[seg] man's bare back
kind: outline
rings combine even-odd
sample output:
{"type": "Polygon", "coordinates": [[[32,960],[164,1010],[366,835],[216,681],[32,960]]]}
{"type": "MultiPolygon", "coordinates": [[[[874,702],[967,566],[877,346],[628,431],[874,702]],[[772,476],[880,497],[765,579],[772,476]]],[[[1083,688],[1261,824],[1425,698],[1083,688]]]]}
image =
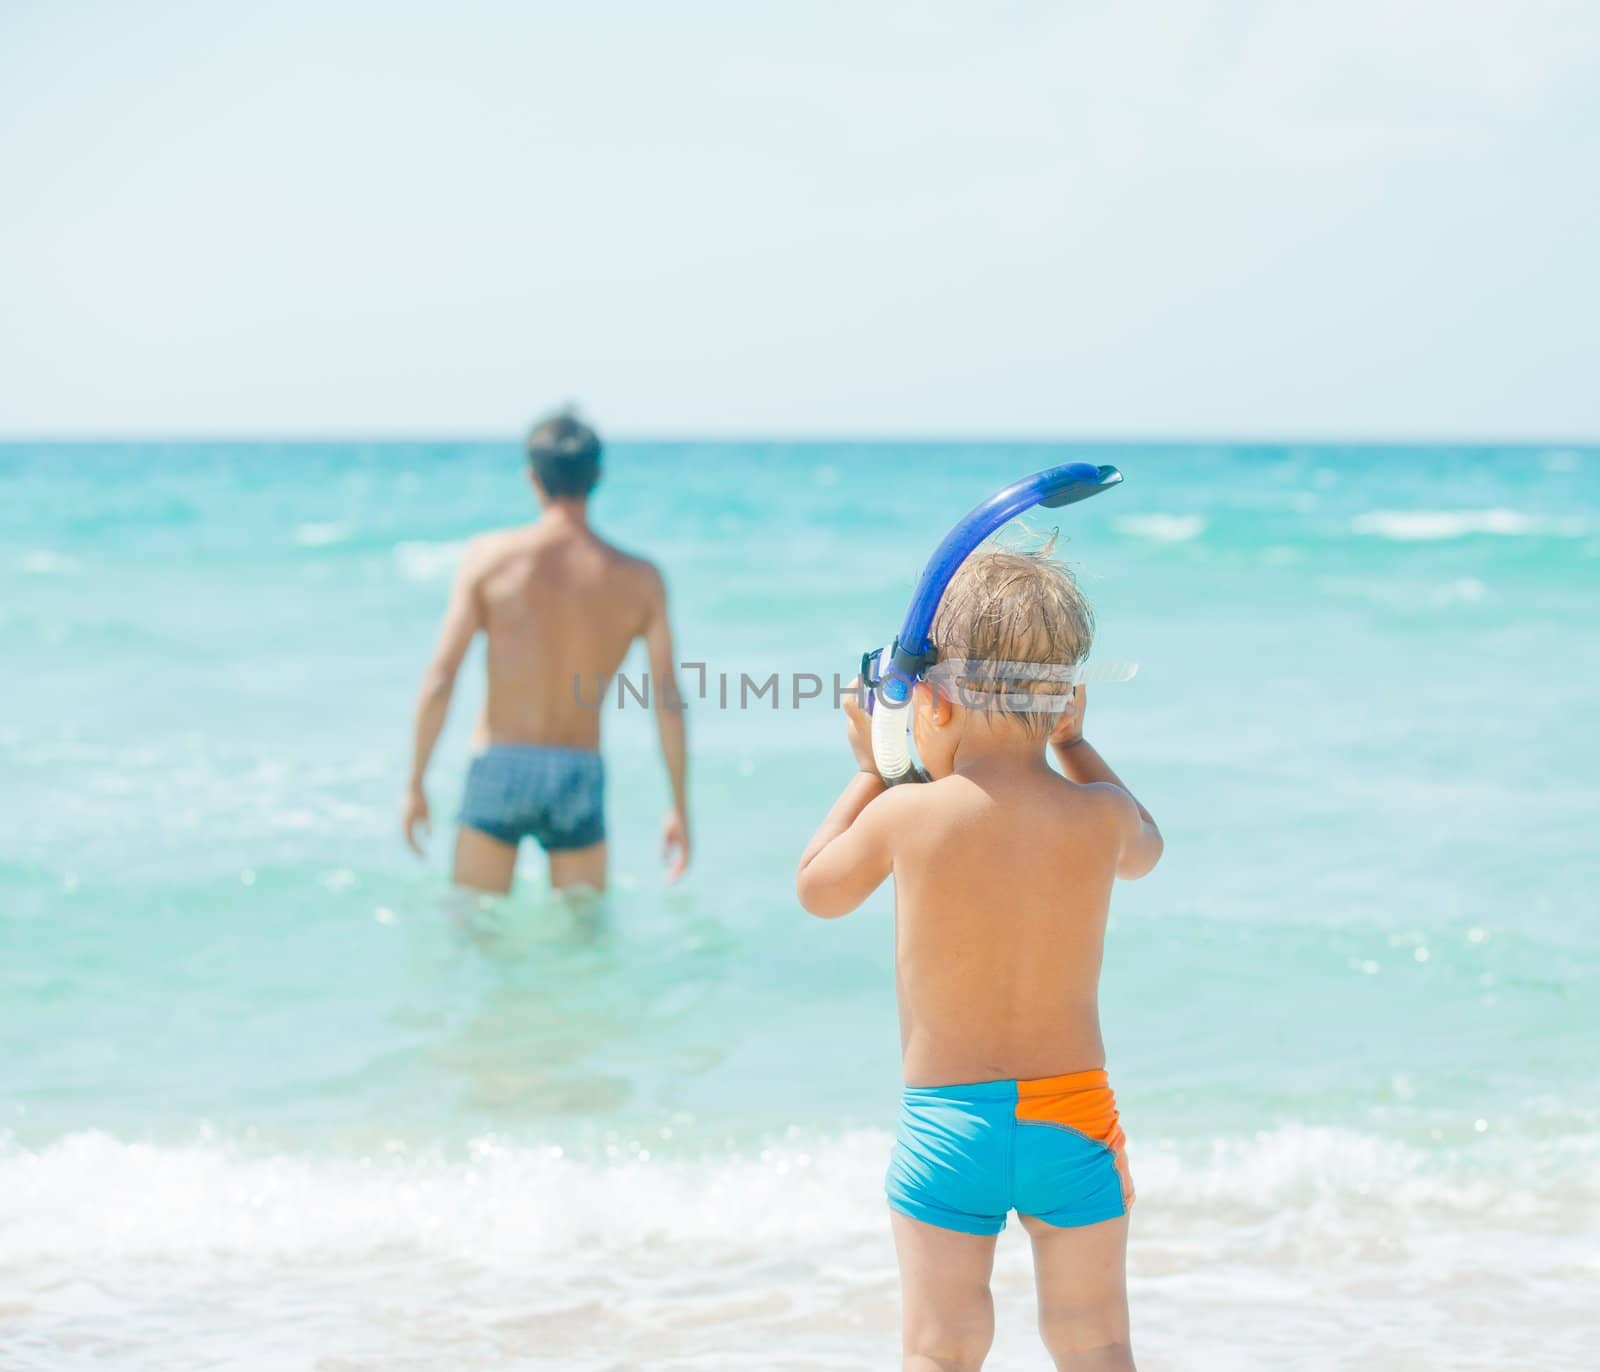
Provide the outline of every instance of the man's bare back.
{"type": "Polygon", "coordinates": [[[599,746],[602,711],[598,703],[634,641],[665,620],[665,587],[651,563],[618,550],[585,525],[547,516],[534,525],[487,534],[470,544],[464,567],[487,639],[487,694],[474,738],[476,744],[522,743],[593,749],[599,746]]]}
{"type": "Polygon", "coordinates": [[[652,701],[673,798],[662,831],[669,881],[682,874],[688,859],[685,737],[663,578],[650,563],[621,551],[596,534],[588,522],[587,499],[599,477],[601,444],[592,430],[565,412],[537,425],[528,442],[530,478],[542,511],[535,524],[478,536],[468,544],[417,703],[412,771],[402,820],[406,839],[420,854],[418,834],[429,826],[423,776],[442,727],[461,662],[479,631],[487,640],[487,686],[460,816],[453,874],[458,884],[493,892],[509,890],[521,839],[533,837],[549,856],[552,887],[605,886],[604,767],[599,752],[606,688],[637,638],[647,644],[652,701]]]}

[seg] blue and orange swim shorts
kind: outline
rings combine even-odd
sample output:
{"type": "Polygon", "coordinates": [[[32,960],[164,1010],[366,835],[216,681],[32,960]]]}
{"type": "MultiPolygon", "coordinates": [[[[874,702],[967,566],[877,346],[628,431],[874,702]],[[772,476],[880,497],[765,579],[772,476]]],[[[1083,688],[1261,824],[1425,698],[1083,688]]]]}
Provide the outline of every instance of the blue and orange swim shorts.
{"type": "Polygon", "coordinates": [[[999,1234],[1011,1209],[1061,1227],[1085,1226],[1126,1215],[1134,1197],[1123,1134],[1106,1071],[1097,1069],[1046,1078],[905,1089],[899,1128],[885,1184],[890,1208],[941,1228],[982,1235],[999,1234]]]}

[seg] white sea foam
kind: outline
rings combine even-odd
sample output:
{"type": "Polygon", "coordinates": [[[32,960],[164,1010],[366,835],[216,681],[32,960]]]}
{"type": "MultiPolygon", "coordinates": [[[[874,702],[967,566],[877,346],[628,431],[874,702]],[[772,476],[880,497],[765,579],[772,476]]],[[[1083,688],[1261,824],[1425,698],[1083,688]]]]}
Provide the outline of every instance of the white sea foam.
{"type": "Polygon", "coordinates": [[[77,559],[46,549],[36,549],[25,552],[19,560],[20,569],[26,574],[35,575],[71,575],[81,570],[81,564],[77,559]]]}
{"type": "Polygon", "coordinates": [[[1353,532],[1400,541],[1437,541],[1476,535],[1516,536],[1552,535],[1557,536],[1579,536],[1584,531],[1581,521],[1539,517],[1506,508],[1462,511],[1371,511],[1357,516],[1352,523],[1353,532]]]}
{"type": "Polygon", "coordinates": [[[1477,577],[1463,577],[1450,582],[1436,588],[1432,596],[1433,603],[1442,606],[1458,604],[1476,604],[1486,599],[1488,595],[1488,586],[1477,577]]]}
{"type": "MultiPolygon", "coordinates": [[[[880,1191],[889,1135],[866,1130],[830,1140],[789,1137],[749,1155],[653,1157],[648,1139],[599,1147],[594,1157],[486,1138],[450,1156],[386,1147],[367,1157],[264,1154],[214,1140],[162,1148],[84,1132],[39,1151],[0,1148],[0,1281],[14,1338],[50,1368],[211,1366],[248,1348],[257,1366],[310,1366],[330,1349],[360,1349],[339,1367],[409,1366],[424,1348],[437,1365],[590,1368],[871,1367],[893,1360],[896,1275],[880,1191]]],[[[1586,1367],[1582,1332],[1600,1249],[1594,1230],[1596,1140],[1565,1140],[1503,1153],[1490,1167],[1350,1130],[1291,1126],[1185,1148],[1135,1139],[1132,1160],[1140,1197],[1129,1265],[1137,1334],[1151,1368],[1240,1368],[1293,1345],[1295,1367],[1519,1365],[1517,1350],[1537,1334],[1543,1369],[1586,1367]]],[[[1002,1329],[991,1367],[1036,1366],[1026,1244],[1014,1225],[1002,1242],[994,1279],[1002,1329]]]]}
{"type": "Polygon", "coordinates": [[[1481,604],[1491,598],[1491,587],[1480,578],[1468,576],[1430,585],[1391,577],[1353,577],[1321,576],[1313,580],[1318,589],[1334,595],[1352,597],[1399,612],[1415,614],[1449,607],[1481,604]]]}
{"type": "Polygon", "coordinates": [[[1195,539],[1203,533],[1207,524],[1205,517],[1197,514],[1178,515],[1158,513],[1117,517],[1113,525],[1121,532],[1132,536],[1159,542],[1177,543],[1195,539]]]}
{"type": "Polygon", "coordinates": [[[393,557],[401,576],[413,581],[424,582],[446,579],[453,573],[465,550],[465,541],[432,542],[422,541],[405,541],[394,546],[393,557]]]}
{"type": "MultiPolygon", "coordinates": [[[[91,1261],[230,1255],[272,1260],[309,1256],[357,1258],[400,1245],[489,1264],[522,1262],[587,1246],[606,1249],[658,1242],[721,1242],[730,1239],[729,1216],[738,1215],[740,1241],[798,1242],[875,1232],[881,1222],[873,1205],[892,1138],[882,1130],[863,1130],[815,1141],[797,1134],[751,1152],[692,1157],[663,1154],[650,1136],[614,1140],[578,1157],[557,1145],[517,1145],[486,1135],[452,1155],[390,1143],[366,1156],[267,1154],[211,1137],[178,1147],[126,1142],[96,1130],[75,1134],[39,1151],[0,1145],[0,1229],[7,1235],[2,1263],[54,1258],[91,1261]]],[[[1451,1158],[1396,1140],[1345,1129],[1284,1124],[1273,1130],[1184,1146],[1134,1139],[1133,1168],[1144,1209],[1167,1216],[1259,1218],[1326,1204],[1328,1221],[1355,1236],[1374,1218],[1363,1206],[1422,1223],[1469,1217],[1572,1219],[1600,1199],[1600,1138],[1554,1138],[1534,1149],[1506,1143],[1506,1157],[1451,1158]]]]}
{"type": "Polygon", "coordinates": [[[770,1147],[754,1157],[658,1161],[647,1147],[616,1145],[617,1157],[601,1160],[571,1159],[560,1146],[514,1147],[487,1136],[454,1159],[392,1146],[370,1157],[261,1156],[210,1140],[176,1148],[126,1142],[91,1130],[38,1152],[11,1149],[0,1155],[0,1230],[7,1235],[5,1262],[30,1254],[88,1261],[196,1257],[219,1253],[263,1259],[358,1258],[399,1246],[489,1264],[516,1264],[583,1246],[605,1248],[658,1241],[714,1241],[727,1235],[728,1214],[740,1214],[746,1237],[783,1241],[859,1230],[866,1222],[849,1200],[849,1181],[882,1169],[887,1139],[865,1132],[828,1144],[821,1154],[794,1147],[770,1147]]]}
{"type": "Polygon", "coordinates": [[[330,546],[346,541],[352,532],[351,525],[343,522],[312,522],[298,525],[294,532],[294,541],[301,546],[310,547],[330,546]]]}

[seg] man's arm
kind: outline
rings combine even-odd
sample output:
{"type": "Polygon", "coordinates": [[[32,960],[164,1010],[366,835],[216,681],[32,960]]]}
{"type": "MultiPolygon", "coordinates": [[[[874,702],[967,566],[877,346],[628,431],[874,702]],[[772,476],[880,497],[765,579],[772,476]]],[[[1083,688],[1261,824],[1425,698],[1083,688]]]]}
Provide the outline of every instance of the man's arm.
{"type": "Polygon", "coordinates": [[[457,575],[432,659],[423,676],[415,710],[411,767],[403,813],[403,829],[407,843],[419,856],[423,851],[416,832],[420,825],[425,834],[431,826],[423,779],[433,750],[446,718],[457,673],[472,639],[483,624],[482,609],[478,589],[478,559],[470,544],[457,575]]]}
{"type": "Polygon", "coordinates": [[[667,867],[667,880],[672,883],[684,874],[690,858],[690,845],[686,783],[687,761],[685,711],[675,672],[675,654],[667,606],[666,585],[659,573],[652,568],[650,603],[644,634],[653,693],[659,742],[668,775],[673,805],[663,822],[662,855],[667,867]]]}
{"type": "Polygon", "coordinates": [[[1100,787],[1116,792],[1122,840],[1116,875],[1124,879],[1138,879],[1153,869],[1163,853],[1164,841],[1152,816],[1082,734],[1087,689],[1079,684],[1075,705],[1052,736],[1053,752],[1065,775],[1077,784],[1100,787]]]}

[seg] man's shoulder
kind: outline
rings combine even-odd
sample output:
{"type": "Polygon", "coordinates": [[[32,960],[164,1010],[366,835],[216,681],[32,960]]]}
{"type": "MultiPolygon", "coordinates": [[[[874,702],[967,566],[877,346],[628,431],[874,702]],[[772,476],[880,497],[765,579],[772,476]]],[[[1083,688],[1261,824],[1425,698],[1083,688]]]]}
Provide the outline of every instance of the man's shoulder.
{"type": "Polygon", "coordinates": [[[480,532],[469,537],[464,545],[462,559],[463,565],[482,564],[527,546],[529,531],[524,525],[480,532]]]}
{"type": "Polygon", "coordinates": [[[606,552],[619,566],[643,575],[660,576],[656,566],[650,559],[598,535],[594,535],[606,552]]]}
{"type": "Polygon", "coordinates": [[[471,536],[465,543],[462,558],[463,567],[490,568],[517,559],[538,560],[551,554],[564,542],[562,536],[553,536],[538,523],[510,526],[481,532],[471,536]]]}
{"type": "Polygon", "coordinates": [[[637,588],[640,593],[652,598],[664,591],[665,581],[658,568],[651,560],[604,539],[599,540],[617,573],[637,588]]]}

